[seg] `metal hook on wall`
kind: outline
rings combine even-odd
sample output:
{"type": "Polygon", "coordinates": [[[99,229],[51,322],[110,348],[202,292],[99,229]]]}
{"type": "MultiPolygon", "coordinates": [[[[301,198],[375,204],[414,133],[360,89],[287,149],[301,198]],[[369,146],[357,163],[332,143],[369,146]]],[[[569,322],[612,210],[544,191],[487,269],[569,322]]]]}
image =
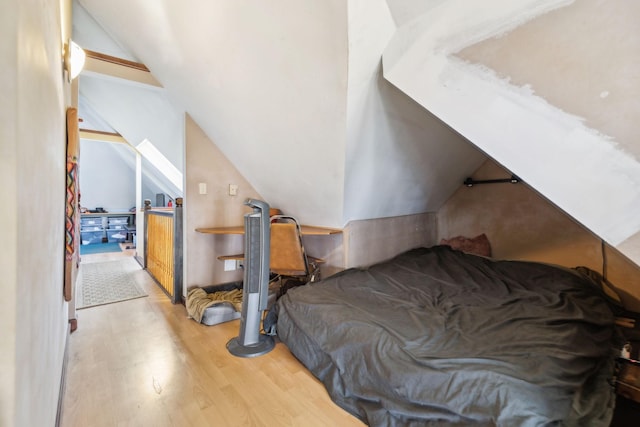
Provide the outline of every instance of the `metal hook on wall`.
{"type": "Polygon", "coordinates": [[[482,180],[474,180],[468,176],[464,182],[464,186],[471,187],[475,185],[482,184],[506,183],[516,184],[522,182],[520,178],[515,175],[512,175],[511,178],[500,179],[482,180]]]}

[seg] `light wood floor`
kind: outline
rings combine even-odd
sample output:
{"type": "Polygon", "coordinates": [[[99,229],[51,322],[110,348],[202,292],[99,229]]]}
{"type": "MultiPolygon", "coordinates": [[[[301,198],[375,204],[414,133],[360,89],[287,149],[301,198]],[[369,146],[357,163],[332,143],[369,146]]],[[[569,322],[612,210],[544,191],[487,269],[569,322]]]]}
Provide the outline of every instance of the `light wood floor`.
{"type": "MultiPolygon", "coordinates": [[[[334,404],[321,384],[295,359],[284,345],[278,342],[274,350],[265,355],[253,358],[237,358],[226,350],[226,341],[238,335],[239,321],[212,326],[201,325],[188,318],[184,305],[172,305],[144,270],[137,273],[138,283],[149,293],[149,297],[78,310],[78,328],[70,337],[66,385],[61,422],[62,427],[89,426],[199,426],[363,426],[361,422],[334,404]]],[[[82,257],[83,263],[112,260],[120,256],[131,256],[131,251],[118,254],[99,254],[82,257]]]]}

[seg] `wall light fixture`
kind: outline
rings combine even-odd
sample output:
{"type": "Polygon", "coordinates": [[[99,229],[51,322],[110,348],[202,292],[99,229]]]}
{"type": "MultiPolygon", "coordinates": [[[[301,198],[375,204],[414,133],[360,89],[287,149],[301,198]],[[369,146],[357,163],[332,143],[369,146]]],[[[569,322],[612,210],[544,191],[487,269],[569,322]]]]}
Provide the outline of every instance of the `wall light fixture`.
{"type": "Polygon", "coordinates": [[[70,82],[80,74],[85,63],[86,55],[83,49],[70,39],[65,45],[63,57],[64,69],[66,71],[68,82],[70,82]]]}

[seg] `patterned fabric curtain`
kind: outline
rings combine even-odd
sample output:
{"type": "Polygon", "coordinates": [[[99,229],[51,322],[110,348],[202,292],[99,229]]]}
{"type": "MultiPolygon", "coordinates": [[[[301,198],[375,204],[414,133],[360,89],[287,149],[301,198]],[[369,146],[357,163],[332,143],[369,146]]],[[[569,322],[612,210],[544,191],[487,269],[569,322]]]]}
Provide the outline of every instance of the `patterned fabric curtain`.
{"type": "Polygon", "coordinates": [[[67,108],[67,133],[66,166],[66,208],[65,221],[65,268],[64,287],[63,291],[65,300],[70,301],[73,296],[74,283],[77,277],[79,257],[79,240],[80,236],[79,229],[79,209],[80,205],[79,200],[78,171],[79,146],[78,114],[76,108],[67,108]]]}

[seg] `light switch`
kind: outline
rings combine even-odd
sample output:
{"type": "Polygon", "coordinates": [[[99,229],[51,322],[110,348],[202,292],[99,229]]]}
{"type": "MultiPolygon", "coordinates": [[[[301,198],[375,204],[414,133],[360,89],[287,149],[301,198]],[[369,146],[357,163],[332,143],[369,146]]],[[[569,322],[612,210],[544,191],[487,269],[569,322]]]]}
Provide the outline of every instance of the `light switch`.
{"type": "Polygon", "coordinates": [[[231,196],[235,196],[237,195],[238,185],[234,184],[229,184],[229,195],[231,196]]]}
{"type": "Polygon", "coordinates": [[[206,183],[199,183],[199,194],[203,195],[207,194],[207,187],[206,183]]]}

